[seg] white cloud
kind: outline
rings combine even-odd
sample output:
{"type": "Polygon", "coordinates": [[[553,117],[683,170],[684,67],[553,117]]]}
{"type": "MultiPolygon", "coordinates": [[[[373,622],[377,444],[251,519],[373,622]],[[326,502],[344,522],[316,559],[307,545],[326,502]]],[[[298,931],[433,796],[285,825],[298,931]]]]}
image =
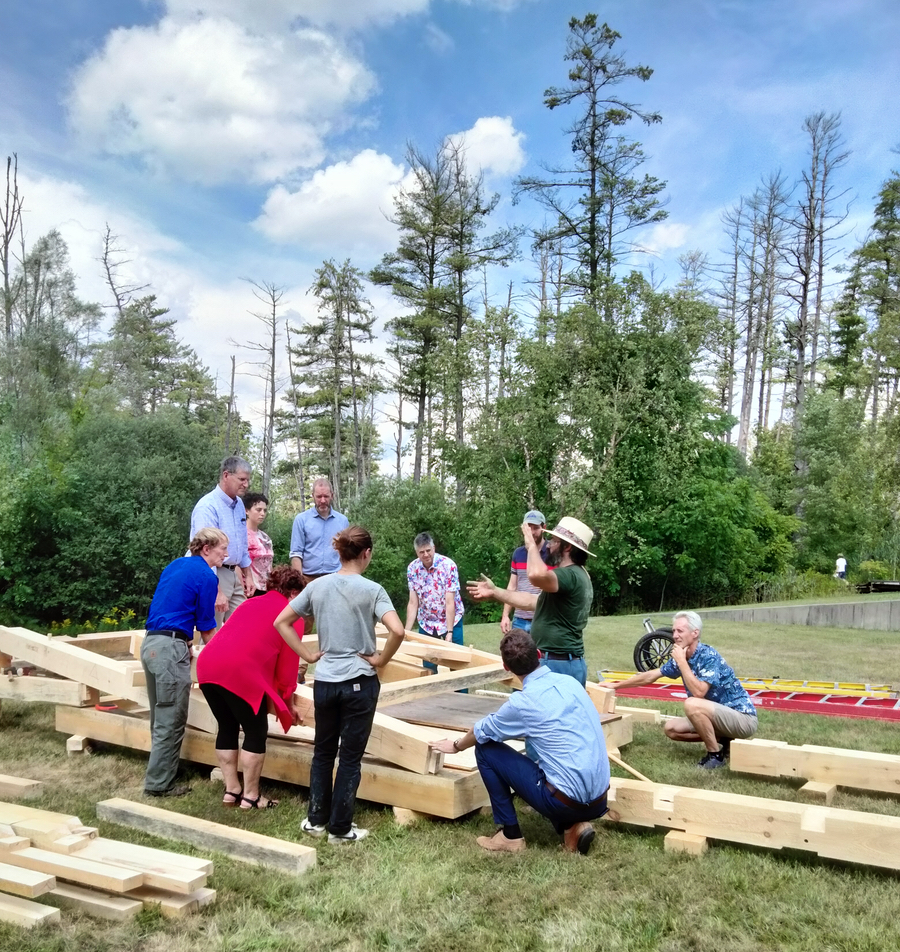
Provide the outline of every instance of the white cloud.
{"type": "Polygon", "coordinates": [[[101,50],[78,69],[68,101],[70,124],[89,147],[116,155],[141,157],[152,168],[172,169],[190,180],[211,183],[247,178],[260,182],[275,181],[299,168],[316,166],[324,157],[323,138],[342,121],[349,106],[364,99],[372,91],[375,81],[364,65],[327,34],[308,28],[263,35],[219,17],[183,21],[165,17],[158,25],[113,30],[101,50]]]}
{"type": "Polygon", "coordinates": [[[273,240],[298,244],[324,254],[346,255],[350,251],[377,256],[396,243],[396,228],[385,216],[393,213],[393,198],[404,177],[404,166],[395,164],[388,156],[366,149],[348,161],[339,162],[318,171],[294,192],[279,184],[270,192],[255,226],[273,240]]]}
{"type": "Polygon", "coordinates": [[[346,29],[358,27],[368,23],[387,22],[394,19],[426,10],[431,0],[164,0],[170,14],[187,19],[193,18],[198,14],[223,16],[244,24],[280,28],[303,21],[317,25],[330,26],[346,29]]]}
{"type": "Polygon", "coordinates": [[[666,221],[653,226],[648,233],[636,242],[640,249],[655,254],[660,254],[666,251],[684,247],[690,231],[689,225],[682,223],[670,221],[666,221]]]}
{"type": "Polygon", "coordinates": [[[522,145],[525,138],[524,133],[515,131],[511,117],[480,117],[469,130],[451,135],[447,138],[464,149],[468,165],[496,175],[507,176],[515,174],[524,166],[526,158],[522,145]]]}

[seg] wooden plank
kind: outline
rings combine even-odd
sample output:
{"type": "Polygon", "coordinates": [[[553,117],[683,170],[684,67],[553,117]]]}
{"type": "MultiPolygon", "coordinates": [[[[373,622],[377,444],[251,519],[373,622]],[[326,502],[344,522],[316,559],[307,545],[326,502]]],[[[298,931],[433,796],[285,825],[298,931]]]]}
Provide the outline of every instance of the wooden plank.
{"type": "Polygon", "coordinates": [[[820,857],[888,869],[900,869],[900,818],[713,791],[670,786],[613,778],[609,794],[610,820],[647,827],[659,826],[720,840],[776,850],[787,848],[815,853],[820,857]]]}
{"type": "MultiPolygon", "coordinates": [[[[489,803],[486,791],[477,771],[471,773],[443,768],[433,775],[419,775],[378,761],[367,755],[362,761],[359,799],[417,810],[446,818],[458,818],[489,803]]],[[[150,751],[149,724],[144,720],[126,715],[60,706],[56,710],[56,728],[65,733],[82,733],[104,742],[139,750],[150,751]]],[[[269,738],[262,776],[270,779],[308,787],[313,750],[311,745],[289,740],[269,738]]],[[[193,762],[213,766],[218,765],[213,736],[188,728],[181,750],[182,757],[193,762]]]]}
{"type": "Polygon", "coordinates": [[[173,895],[152,887],[146,886],[133,890],[128,894],[128,898],[141,901],[144,905],[157,907],[162,915],[167,918],[180,919],[196,913],[204,906],[215,901],[216,894],[215,890],[208,888],[202,888],[189,895],[173,895]]]}
{"type": "Polygon", "coordinates": [[[142,873],[81,858],[77,856],[69,856],[31,847],[4,853],[4,861],[10,864],[50,874],[67,881],[116,893],[120,893],[135,889],[143,884],[144,878],[142,873]]]}
{"type": "Polygon", "coordinates": [[[92,702],[89,687],[76,682],[59,678],[32,676],[10,678],[6,677],[0,678],[0,700],[17,700],[25,702],[39,702],[77,706],[83,706],[92,702]]]}
{"type": "Polygon", "coordinates": [[[66,739],[66,745],[67,755],[70,756],[91,754],[92,750],[90,740],[80,735],[74,735],[66,739]]]}
{"type": "Polygon", "coordinates": [[[422,666],[421,662],[408,662],[395,655],[388,664],[378,669],[377,673],[381,684],[421,677],[426,677],[430,675],[430,671],[422,666]]]}
{"type": "Polygon", "coordinates": [[[143,884],[182,895],[188,895],[207,884],[207,872],[191,869],[169,861],[169,854],[159,850],[135,850],[132,844],[104,838],[97,838],[78,853],[79,857],[102,864],[134,871],[143,875],[143,884]]]}
{"type": "Polygon", "coordinates": [[[190,843],[202,849],[220,852],[243,862],[268,866],[299,875],[314,867],[316,862],[316,849],[307,846],[270,837],[252,831],[235,828],[148,805],[117,798],[97,803],[97,814],[99,818],[148,832],[158,836],[190,843]]]}
{"type": "Polygon", "coordinates": [[[16,803],[0,802],[0,823],[7,824],[12,824],[22,821],[34,820],[39,821],[52,821],[67,828],[67,832],[77,832],[81,830],[83,825],[78,817],[39,809],[16,803]]]}
{"type": "Polygon", "coordinates": [[[499,710],[509,695],[501,699],[471,694],[448,693],[426,698],[395,702],[382,709],[385,714],[409,723],[466,732],[480,719],[499,710]]]}
{"type": "Polygon", "coordinates": [[[662,724],[661,712],[657,710],[640,708],[620,705],[617,700],[615,712],[631,716],[633,723],[645,723],[657,725],[662,724]]]}
{"type": "Polygon", "coordinates": [[[382,685],[378,707],[382,707],[397,700],[407,700],[475,687],[488,683],[509,681],[512,677],[503,667],[502,662],[492,662],[422,678],[416,678],[407,683],[401,681],[382,685]]]}
{"type": "Polygon", "coordinates": [[[49,894],[62,908],[69,908],[95,917],[113,921],[126,921],[132,918],[143,909],[143,903],[139,900],[120,895],[113,895],[80,887],[70,884],[60,883],[49,894]]]}
{"type": "Polygon", "coordinates": [[[8,835],[0,836],[0,855],[10,851],[26,848],[31,845],[30,840],[26,837],[13,835],[8,835]]]}
{"type": "Polygon", "coordinates": [[[98,859],[104,854],[109,855],[114,851],[128,859],[145,866],[161,865],[168,867],[174,867],[195,873],[211,875],[214,869],[213,861],[206,858],[187,855],[140,844],[130,843],[107,838],[99,838],[95,841],[98,845],[87,844],[83,854],[87,858],[98,859]]]}
{"type": "Polygon", "coordinates": [[[15,835],[29,838],[32,845],[43,849],[49,849],[52,844],[72,834],[72,830],[67,826],[56,821],[31,818],[9,824],[12,828],[15,835]]]}
{"type": "Polygon", "coordinates": [[[0,895],[0,920],[26,928],[32,928],[36,926],[51,923],[58,924],[60,920],[60,913],[59,909],[15,896],[5,895],[0,895]]]}
{"type": "Polygon", "coordinates": [[[779,777],[792,777],[856,789],[900,795],[900,756],[811,745],[793,746],[782,742],[761,740],[739,741],[732,741],[731,769],[737,772],[779,777]]]}
{"type": "Polygon", "coordinates": [[[708,842],[707,837],[676,830],[670,830],[664,838],[664,851],[669,852],[679,852],[697,856],[705,853],[708,849],[708,842]]]}
{"type": "Polygon", "coordinates": [[[615,713],[616,709],[616,693],[611,689],[602,687],[598,684],[594,682],[586,682],[585,688],[599,714],[615,713]]]}
{"type": "Polygon", "coordinates": [[[54,852],[70,854],[77,852],[86,846],[92,840],[89,836],[81,834],[71,834],[48,842],[44,844],[37,842],[35,844],[54,852]]]}
{"type": "Polygon", "coordinates": [[[56,878],[51,875],[5,863],[0,863],[0,891],[27,898],[34,898],[44,894],[56,887],[56,878]]]}
{"type": "Polygon", "coordinates": [[[43,789],[43,783],[35,780],[0,774],[0,797],[20,798],[25,799],[39,796],[43,789]]]}

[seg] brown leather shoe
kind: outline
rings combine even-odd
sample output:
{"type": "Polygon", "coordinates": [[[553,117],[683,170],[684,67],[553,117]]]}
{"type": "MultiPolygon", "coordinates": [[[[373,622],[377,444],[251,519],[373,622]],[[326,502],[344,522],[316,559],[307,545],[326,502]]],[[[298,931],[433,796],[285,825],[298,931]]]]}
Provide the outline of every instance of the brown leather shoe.
{"type": "Polygon", "coordinates": [[[565,830],[564,835],[564,846],[567,851],[573,853],[577,852],[586,855],[589,851],[596,833],[589,822],[580,822],[565,830]]]}
{"type": "Polygon", "coordinates": [[[508,839],[501,828],[492,837],[480,836],[476,838],[477,844],[483,849],[490,852],[503,852],[518,853],[526,850],[526,843],[524,838],[508,839]]]}

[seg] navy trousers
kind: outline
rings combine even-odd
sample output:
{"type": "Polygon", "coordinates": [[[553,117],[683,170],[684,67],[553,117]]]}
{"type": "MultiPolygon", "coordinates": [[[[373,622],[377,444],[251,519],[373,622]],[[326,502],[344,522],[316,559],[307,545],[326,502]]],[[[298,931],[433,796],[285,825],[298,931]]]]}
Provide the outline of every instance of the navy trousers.
{"type": "Polygon", "coordinates": [[[549,819],[558,834],[577,823],[601,817],[608,811],[606,793],[593,805],[570,806],[560,801],[547,788],[544,773],[535,762],[502,743],[490,741],[476,744],[475,751],[477,765],[490,798],[494,820],[497,825],[509,826],[519,822],[513,803],[513,795],[517,794],[537,812],[549,819]]]}

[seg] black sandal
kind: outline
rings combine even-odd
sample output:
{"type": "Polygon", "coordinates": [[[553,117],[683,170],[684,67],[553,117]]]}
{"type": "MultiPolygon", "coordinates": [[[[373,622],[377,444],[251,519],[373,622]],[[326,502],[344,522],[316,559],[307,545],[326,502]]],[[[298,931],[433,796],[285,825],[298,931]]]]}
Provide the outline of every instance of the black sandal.
{"type": "Polygon", "coordinates": [[[233,808],[239,805],[243,798],[242,794],[242,790],[235,793],[226,790],[224,796],[222,803],[224,808],[233,808]]]}
{"type": "Polygon", "coordinates": [[[267,799],[265,806],[260,806],[260,801],[262,798],[261,794],[254,799],[241,796],[241,809],[249,811],[255,809],[272,809],[278,806],[279,801],[271,799],[267,799]],[[244,802],[250,804],[250,807],[243,806],[244,802]]]}

